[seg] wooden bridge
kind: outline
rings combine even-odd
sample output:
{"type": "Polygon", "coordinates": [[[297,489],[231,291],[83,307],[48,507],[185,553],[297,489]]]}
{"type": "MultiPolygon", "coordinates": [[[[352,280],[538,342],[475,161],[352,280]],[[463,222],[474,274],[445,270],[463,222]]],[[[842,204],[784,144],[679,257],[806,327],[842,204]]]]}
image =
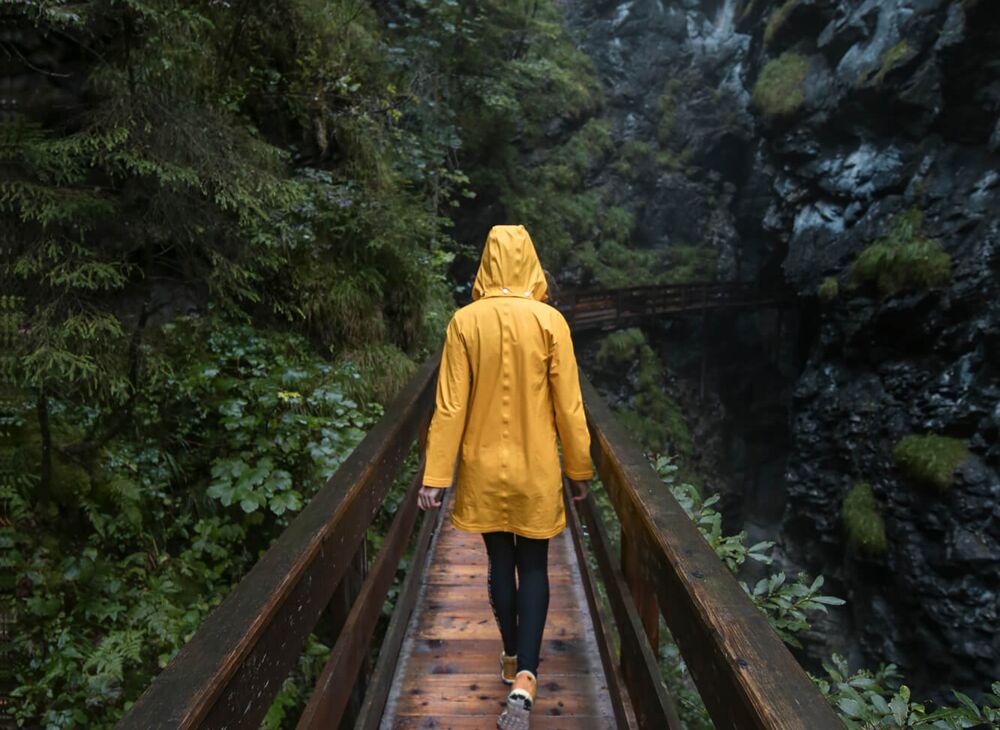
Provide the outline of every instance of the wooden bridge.
{"type": "Polygon", "coordinates": [[[692,313],[705,313],[717,310],[759,309],[770,307],[782,308],[791,304],[792,298],[762,287],[754,282],[690,282],[684,283],[595,290],[569,291],[560,295],[556,306],[571,324],[575,332],[591,329],[613,329],[634,324],[649,318],[692,313]]]}
{"type": "MultiPolygon", "coordinates": [[[[296,728],[492,728],[508,688],[498,680],[499,634],[487,602],[485,553],[480,537],[456,531],[447,520],[450,492],[442,509],[421,514],[415,505],[423,468],[420,462],[377,554],[369,557],[367,531],[414,446],[420,456],[433,407],[438,359],[425,362],[358,447],[143,694],[119,724],[119,728],[256,728],[303,651],[306,639],[322,620],[332,624],[337,638],[296,728]],[[378,617],[409,545],[408,563],[385,634],[372,646],[378,617]]],[[[617,552],[592,498],[566,502],[568,529],[552,540],[550,568],[551,598],[539,669],[539,693],[531,724],[537,728],[681,728],[658,666],[660,617],[673,636],[716,728],[830,730],[844,725],[621,427],[586,378],[581,379],[595,466],[612,503],[621,536],[617,552]]],[[[618,323],[638,309],[629,293],[615,303],[618,323]]]]}

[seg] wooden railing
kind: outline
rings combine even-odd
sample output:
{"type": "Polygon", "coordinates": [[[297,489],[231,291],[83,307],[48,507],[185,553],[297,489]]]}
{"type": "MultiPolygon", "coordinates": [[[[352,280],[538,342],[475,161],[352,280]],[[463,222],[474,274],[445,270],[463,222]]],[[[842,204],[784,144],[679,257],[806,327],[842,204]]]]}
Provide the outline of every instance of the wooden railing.
{"type": "MultiPolygon", "coordinates": [[[[444,512],[420,513],[415,504],[423,469],[423,443],[432,409],[438,357],[424,364],[357,448],[130,709],[117,727],[138,730],[161,728],[257,728],[325,611],[332,622],[336,637],[332,652],[298,723],[297,728],[378,728],[405,632],[423,575],[431,538],[444,512]],[[372,566],[367,568],[366,533],[416,439],[421,461],[372,566]],[[407,573],[373,668],[367,665],[378,616],[419,515],[423,515],[407,573]]],[[[591,499],[572,503],[567,515],[619,727],[680,728],[676,712],[662,682],[656,656],[660,613],[674,636],[717,728],[791,728],[824,730],[842,727],[833,711],[619,425],[592,386],[582,380],[594,461],[621,523],[621,560],[616,559],[591,499]],[[589,565],[585,524],[614,618],[606,621],[598,597],[598,577],[589,565]],[[621,647],[616,656],[614,631],[621,647]]]]}
{"type": "MultiPolygon", "coordinates": [[[[632,442],[593,386],[583,377],[583,394],[592,443],[591,455],[620,522],[621,546],[620,563],[615,561],[605,529],[592,497],[575,504],[577,514],[570,510],[569,525],[575,531],[585,582],[595,579],[583,552],[580,520],[586,526],[621,642],[617,666],[611,661],[609,684],[624,685],[631,707],[618,697],[619,725],[627,726],[629,708],[641,728],[680,728],[676,712],[662,684],[656,660],[660,614],[674,638],[716,728],[751,729],[843,730],[842,722],[661,480],[639,448],[632,442]]],[[[595,586],[586,586],[598,638],[607,641],[612,633],[596,603],[595,586]]],[[[613,660],[611,643],[601,648],[606,662],[613,660]]]]}
{"type": "Polygon", "coordinates": [[[598,328],[613,328],[645,318],[664,314],[785,305],[790,301],[788,297],[762,287],[755,282],[693,282],[687,283],[641,286],[599,290],[569,291],[560,294],[557,306],[575,331],[598,328]]]}
{"type": "Polygon", "coordinates": [[[419,511],[414,503],[423,469],[421,462],[371,569],[366,571],[365,534],[417,438],[422,441],[433,406],[438,361],[434,358],[423,365],[341,467],[204,623],[123,718],[117,727],[141,730],[160,728],[257,728],[325,610],[331,612],[338,632],[331,656],[299,722],[298,728],[335,728],[350,703],[358,706],[356,727],[374,728],[378,725],[405,625],[415,600],[418,577],[436,519],[424,517],[410,567],[373,671],[364,673],[374,626],[419,511]]]}

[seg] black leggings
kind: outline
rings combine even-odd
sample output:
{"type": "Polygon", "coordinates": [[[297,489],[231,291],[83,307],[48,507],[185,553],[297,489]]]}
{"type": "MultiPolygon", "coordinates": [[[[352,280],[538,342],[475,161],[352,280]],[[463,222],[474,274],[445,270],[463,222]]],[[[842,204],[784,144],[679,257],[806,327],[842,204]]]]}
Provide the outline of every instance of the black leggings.
{"type": "Polygon", "coordinates": [[[517,536],[510,532],[488,532],[483,534],[489,560],[488,584],[489,598],[501,634],[505,655],[517,655],[517,671],[528,670],[537,676],[540,649],[549,601],[549,590],[547,566],[548,539],[536,539],[517,536]],[[515,567],[518,580],[515,586],[515,567]]]}

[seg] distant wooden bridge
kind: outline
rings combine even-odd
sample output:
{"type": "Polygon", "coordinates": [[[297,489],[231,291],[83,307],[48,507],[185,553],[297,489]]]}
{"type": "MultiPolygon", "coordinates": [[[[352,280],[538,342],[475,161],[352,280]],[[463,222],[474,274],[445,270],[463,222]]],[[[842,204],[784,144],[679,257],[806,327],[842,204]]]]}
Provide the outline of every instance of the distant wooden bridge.
{"type": "Polygon", "coordinates": [[[562,312],[575,331],[594,329],[616,329],[656,317],[724,310],[779,308],[790,306],[793,301],[791,297],[762,287],[754,282],[691,282],[685,283],[577,291],[570,291],[560,294],[555,306],[562,312]]]}
{"type": "MultiPolygon", "coordinates": [[[[435,357],[421,367],[357,448],[136,702],[117,727],[132,730],[163,728],[256,729],[300,656],[308,636],[322,620],[333,625],[336,638],[331,655],[297,724],[297,729],[492,728],[508,689],[498,678],[499,635],[488,605],[485,552],[478,536],[457,532],[447,520],[451,494],[442,509],[423,514],[416,508],[426,431],[432,412],[439,361],[435,357]],[[413,448],[422,458],[376,556],[369,555],[366,533],[413,448]],[[409,544],[407,567],[385,635],[372,645],[378,617],[409,544]]],[[[594,463],[612,504],[620,533],[620,550],[615,551],[592,495],[579,503],[566,499],[568,529],[552,540],[550,572],[552,591],[539,673],[539,694],[532,720],[534,728],[681,728],[658,666],[660,617],[670,630],[716,727],[737,729],[842,730],[842,722],[632,442],[586,378],[581,379],[594,463]]],[[[650,315],[777,303],[740,289],[680,285],[641,302],[635,289],[581,295],[564,302],[577,328],[627,322],[650,315]]]]}

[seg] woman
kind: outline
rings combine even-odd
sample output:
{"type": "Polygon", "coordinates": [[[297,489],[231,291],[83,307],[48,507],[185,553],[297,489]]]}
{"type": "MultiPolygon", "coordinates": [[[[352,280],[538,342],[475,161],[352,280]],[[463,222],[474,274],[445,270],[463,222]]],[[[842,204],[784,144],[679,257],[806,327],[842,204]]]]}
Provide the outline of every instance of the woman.
{"type": "Polygon", "coordinates": [[[562,446],[565,473],[573,486],[575,500],[584,499],[593,470],[589,454],[590,443],[569,327],[559,311],[543,302],[548,298],[546,279],[530,237],[522,225],[498,225],[490,230],[472,292],[473,302],[455,312],[447,327],[436,392],[436,408],[427,435],[425,471],[418,501],[422,510],[441,505],[439,489],[456,484],[456,500],[451,520],[456,529],[483,534],[489,562],[488,595],[502,637],[501,678],[513,686],[497,726],[507,729],[526,728],[528,715],[536,697],[538,659],[549,599],[547,564],[548,541],[566,526],[557,436],[562,446]]]}

